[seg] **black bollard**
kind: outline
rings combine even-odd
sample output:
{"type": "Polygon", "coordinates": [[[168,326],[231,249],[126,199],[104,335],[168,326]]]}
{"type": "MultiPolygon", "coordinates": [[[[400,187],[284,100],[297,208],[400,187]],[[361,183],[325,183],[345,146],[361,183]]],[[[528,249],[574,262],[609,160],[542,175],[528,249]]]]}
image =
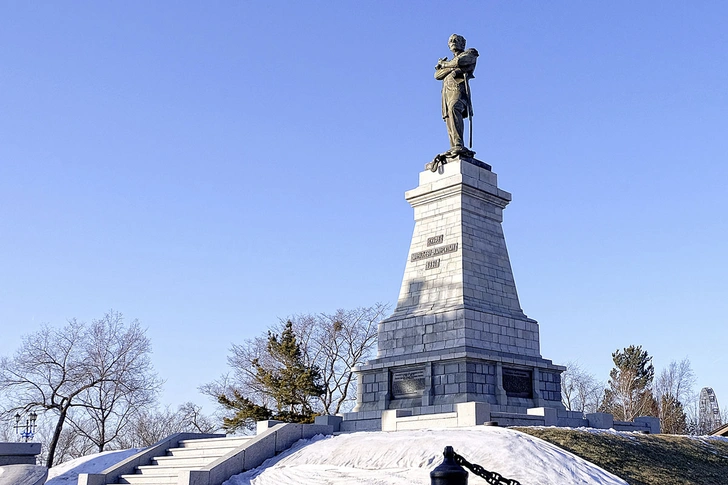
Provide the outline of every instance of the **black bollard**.
{"type": "Polygon", "coordinates": [[[446,446],[444,450],[444,461],[430,473],[431,481],[431,485],[467,485],[468,481],[468,472],[454,461],[454,449],[450,446],[446,446]]]}

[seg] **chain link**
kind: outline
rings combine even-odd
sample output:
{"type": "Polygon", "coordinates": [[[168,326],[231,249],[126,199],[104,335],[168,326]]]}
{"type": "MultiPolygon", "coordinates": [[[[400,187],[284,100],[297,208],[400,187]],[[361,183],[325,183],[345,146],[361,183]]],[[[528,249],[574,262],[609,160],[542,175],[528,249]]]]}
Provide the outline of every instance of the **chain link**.
{"type": "Polygon", "coordinates": [[[485,479],[490,485],[521,485],[520,482],[513,479],[508,479],[495,472],[491,472],[476,464],[471,464],[462,456],[454,452],[454,458],[455,462],[469,469],[474,474],[485,479]]]}

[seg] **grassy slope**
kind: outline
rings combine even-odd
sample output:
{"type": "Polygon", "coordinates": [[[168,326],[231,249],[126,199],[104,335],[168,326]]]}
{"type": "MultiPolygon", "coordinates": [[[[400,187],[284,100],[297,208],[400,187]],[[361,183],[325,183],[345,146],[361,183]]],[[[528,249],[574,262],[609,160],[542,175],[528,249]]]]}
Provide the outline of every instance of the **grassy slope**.
{"type": "Polygon", "coordinates": [[[717,438],[696,438],[672,435],[645,435],[629,433],[597,433],[574,429],[552,428],[519,428],[514,429],[537,437],[553,444],[597,465],[613,474],[622,478],[632,485],[670,485],[675,484],[728,485],[728,440],[717,438]]]}

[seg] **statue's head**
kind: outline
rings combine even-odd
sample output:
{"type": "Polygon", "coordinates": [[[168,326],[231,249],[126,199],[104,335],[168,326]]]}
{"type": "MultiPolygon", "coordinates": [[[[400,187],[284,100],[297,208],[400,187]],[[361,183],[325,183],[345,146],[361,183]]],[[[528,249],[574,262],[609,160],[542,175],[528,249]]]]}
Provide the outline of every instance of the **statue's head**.
{"type": "Polygon", "coordinates": [[[448,45],[451,50],[463,51],[465,49],[466,41],[464,37],[460,35],[456,34],[452,34],[448,41],[448,45]]]}

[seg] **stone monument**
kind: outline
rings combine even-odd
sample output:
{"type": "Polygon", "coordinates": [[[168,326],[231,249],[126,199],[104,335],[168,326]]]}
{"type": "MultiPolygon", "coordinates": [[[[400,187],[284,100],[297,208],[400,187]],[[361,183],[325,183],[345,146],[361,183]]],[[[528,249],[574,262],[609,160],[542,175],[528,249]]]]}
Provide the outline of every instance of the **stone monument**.
{"type": "Polygon", "coordinates": [[[472,78],[478,51],[464,49],[466,40],[454,34],[448,43],[455,56],[452,60],[441,59],[436,66],[435,78],[443,81],[443,115],[446,119],[451,146],[448,151],[437,156],[419,175],[419,186],[404,195],[414,210],[415,225],[397,306],[392,315],[378,324],[378,357],[356,369],[359,385],[355,415],[373,418],[385,410],[415,408],[425,412],[449,412],[459,403],[488,403],[493,412],[526,414],[528,408],[555,408],[561,411],[560,376],[565,369],[540,356],[539,324],[525,315],[520,305],[501,223],[503,210],[511,200],[511,194],[498,187],[497,176],[488,165],[474,158],[475,153],[463,146],[463,116],[472,116],[468,79],[472,78]]]}

